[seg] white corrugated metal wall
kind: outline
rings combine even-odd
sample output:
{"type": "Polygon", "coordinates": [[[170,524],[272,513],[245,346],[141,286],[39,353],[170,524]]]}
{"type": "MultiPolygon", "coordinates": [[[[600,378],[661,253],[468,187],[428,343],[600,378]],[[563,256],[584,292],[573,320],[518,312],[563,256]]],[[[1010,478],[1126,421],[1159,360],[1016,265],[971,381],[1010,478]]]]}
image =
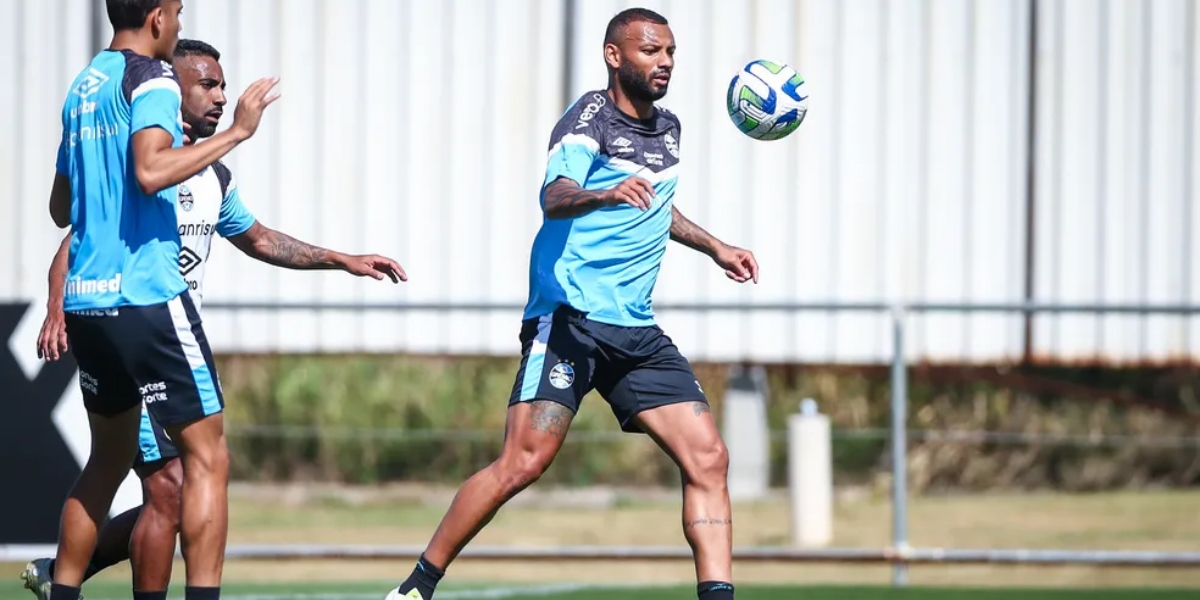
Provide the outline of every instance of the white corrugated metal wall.
{"type": "MultiPolygon", "coordinates": [[[[736,286],[703,258],[677,246],[669,254],[655,298],[660,302],[773,302],[834,300],[1021,301],[1025,293],[1030,3],[938,0],[669,0],[641,3],[670,17],[679,45],[676,77],[665,103],[683,118],[684,171],[678,202],[683,211],[728,241],[755,249],[764,270],[760,286],[736,286]],[[742,64],[760,56],[792,63],[805,75],[811,96],[808,120],[789,140],[755,143],[734,130],[722,108],[727,81],[742,64]]],[[[284,98],[271,108],[257,137],[235,151],[231,161],[247,202],[263,222],[310,241],[342,249],[392,254],[413,278],[400,287],[329,273],[284,272],[246,259],[226,244],[215,246],[208,302],[523,303],[528,247],[539,221],[536,197],[549,130],[570,97],[605,84],[599,43],[608,17],[631,2],[612,0],[463,0],[293,0],[270,2],[189,0],[184,33],[220,47],[233,99],[256,77],[279,74],[284,98]]],[[[1196,1],[1038,1],[1034,291],[1038,301],[1200,302],[1196,187],[1196,1]]],[[[6,244],[17,260],[0,264],[0,298],[43,298],[46,266],[58,235],[46,218],[45,199],[63,89],[89,55],[89,11],[67,12],[67,1],[3,0],[7,68],[21,92],[4,100],[5,135],[0,214],[21,226],[6,244]]],[[[383,351],[516,353],[517,313],[211,311],[205,317],[218,351],[383,351]]],[[[885,317],[854,314],[663,313],[663,325],[692,358],[872,362],[885,360],[890,348],[885,317]]],[[[1035,320],[1033,351],[1063,358],[1200,356],[1200,319],[1045,316],[1035,320]]],[[[934,360],[990,360],[1020,356],[1025,346],[1021,316],[943,316],[915,318],[910,353],[934,360]]]]}
{"type": "MultiPolygon", "coordinates": [[[[1122,1],[1044,3],[1038,15],[1041,35],[1038,121],[1035,243],[1037,250],[1036,288],[1039,300],[1069,302],[1097,300],[1132,303],[1200,303],[1200,197],[1196,190],[1197,98],[1197,4],[1194,0],[1122,1]]],[[[1164,359],[1200,356],[1200,320],[1166,316],[1066,316],[1036,318],[1034,343],[1039,354],[1060,356],[1164,359]]]]}

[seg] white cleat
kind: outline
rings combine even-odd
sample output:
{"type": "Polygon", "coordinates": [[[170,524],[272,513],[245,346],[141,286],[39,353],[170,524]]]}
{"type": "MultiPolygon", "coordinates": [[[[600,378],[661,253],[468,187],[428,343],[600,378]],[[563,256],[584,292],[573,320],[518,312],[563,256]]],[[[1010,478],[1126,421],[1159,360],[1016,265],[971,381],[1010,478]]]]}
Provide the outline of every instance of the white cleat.
{"type": "Polygon", "coordinates": [[[414,589],[402,596],[398,587],[389,592],[389,593],[385,598],[385,600],[426,600],[418,590],[414,589]]]}

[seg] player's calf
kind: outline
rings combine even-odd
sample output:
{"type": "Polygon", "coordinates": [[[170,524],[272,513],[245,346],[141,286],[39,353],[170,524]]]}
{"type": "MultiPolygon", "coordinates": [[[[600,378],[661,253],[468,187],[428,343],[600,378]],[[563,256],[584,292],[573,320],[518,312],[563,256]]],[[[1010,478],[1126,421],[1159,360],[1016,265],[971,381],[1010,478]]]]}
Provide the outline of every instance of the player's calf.
{"type": "Polygon", "coordinates": [[[223,429],[223,415],[216,413],[181,427],[167,426],[170,437],[178,443],[183,468],[181,542],[187,573],[187,600],[214,600],[218,597],[227,537],[228,519],[228,484],[229,456],[223,429]]]}
{"type": "Polygon", "coordinates": [[[130,538],[135,591],[156,594],[153,598],[164,598],[169,584],[175,549],[175,540],[181,528],[181,501],[183,481],[183,471],[181,462],[177,457],[140,466],[137,472],[142,480],[145,503],[140,517],[130,538]]]}
{"type": "Polygon", "coordinates": [[[106,517],[117,490],[127,474],[136,452],[140,411],[134,407],[109,417],[90,412],[89,417],[92,433],[92,454],[66,500],[61,518],[60,535],[50,600],[77,600],[87,567],[95,549],[99,530],[106,517]]]}
{"type": "Polygon", "coordinates": [[[694,555],[700,600],[732,600],[732,511],[727,488],[728,453],[705,402],[688,402],[671,404],[650,409],[639,414],[637,418],[642,427],[672,458],[680,468],[683,485],[683,530],[694,555]]]}
{"type": "Polygon", "coordinates": [[[463,549],[490,521],[506,502],[539,479],[552,462],[560,448],[574,414],[569,408],[552,401],[539,400],[514,404],[509,408],[504,447],[499,458],[487,467],[475,474],[462,485],[432,539],[409,577],[387,596],[388,600],[431,600],[444,571],[463,549]]]}

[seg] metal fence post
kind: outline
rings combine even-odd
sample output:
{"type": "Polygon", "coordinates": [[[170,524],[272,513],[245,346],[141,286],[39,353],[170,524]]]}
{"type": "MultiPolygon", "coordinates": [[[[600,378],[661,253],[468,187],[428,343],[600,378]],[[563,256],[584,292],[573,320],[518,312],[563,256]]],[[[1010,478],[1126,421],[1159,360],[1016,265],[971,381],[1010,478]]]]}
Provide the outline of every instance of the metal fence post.
{"type": "MultiPolygon", "coordinates": [[[[906,312],[904,306],[896,306],[892,309],[893,341],[893,351],[891,377],[892,396],[891,407],[892,418],[891,425],[893,472],[892,486],[893,518],[893,547],[898,557],[905,558],[909,550],[907,520],[907,446],[906,435],[908,407],[907,402],[906,359],[904,349],[904,340],[906,312]]],[[[908,582],[907,563],[897,561],[893,566],[893,587],[905,587],[908,582]]]]}

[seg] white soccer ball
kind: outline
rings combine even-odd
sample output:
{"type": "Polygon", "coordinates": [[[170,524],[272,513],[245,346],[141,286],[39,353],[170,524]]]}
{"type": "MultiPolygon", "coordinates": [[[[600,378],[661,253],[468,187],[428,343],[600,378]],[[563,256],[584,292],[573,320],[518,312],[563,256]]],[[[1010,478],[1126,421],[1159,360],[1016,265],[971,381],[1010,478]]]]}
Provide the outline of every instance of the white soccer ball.
{"type": "Polygon", "coordinates": [[[784,138],[798,128],[806,115],[808,97],[803,88],[804,80],[793,68],[783,63],[761,60],[756,60],[749,63],[733,77],[728,88],[727,107],[730,118],[740,131],[757,140],[776,140],[784,138]]]}

